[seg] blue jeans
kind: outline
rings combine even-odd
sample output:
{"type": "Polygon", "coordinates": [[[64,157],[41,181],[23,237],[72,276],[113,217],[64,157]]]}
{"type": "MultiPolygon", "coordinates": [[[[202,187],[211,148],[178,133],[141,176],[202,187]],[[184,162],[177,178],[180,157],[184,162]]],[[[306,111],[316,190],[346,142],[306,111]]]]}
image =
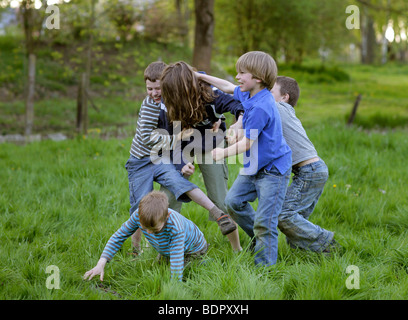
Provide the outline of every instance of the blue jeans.
{"type": "Polygon", "coordinates": [[[294,175],[290,186],[288,187],[285,199],[279,219],[278,226],[281,232],[285,234],[287,241],[291,247],[297,247],[314,251],[321,251],[325,249],[333,238],[334,234],[314,224],[308,220],[310,215],[313,211],[323,191],[324,186],[328,178],[328,168],[322,159],[318,161],[298,168],[293,168],[294,175]]]}
{"type": "Polygon", "coordinates": [[[153,189],[153,183],[154,181],[165,187],[175,195],[176,199],[183,202],[187,202],[191,201],[185,193],[199,187],[184,178],[180,172],[176,170],[175,166],[172,164],[167,164],[163,163],[155,164],[150,161],[150,157],[147,157],[140,159],[131,156],[126,163],[125,167],[128,172],[130,208],[130,214],[132,214],[138,207],[140,200],[153,189]]]}
{"type": "Polygon", "coordinates": [[[228,211],[231,216],[238,224],[250,237],[255,239],[255,265],[259,265],[270,266],[276,264],[277,260],[278,246],[278,232],[277,228],[278,220],[278,216],[281,210],[290,177],[290,169],[283,175],[273,166],[270,171],[263,169],[259,171],[256,175],[239,175],[228,192],[225,201],[226,206],[228,211]],[[258,197],[258,204],[256,212],[249,202],[254,202],[258,197]]]}

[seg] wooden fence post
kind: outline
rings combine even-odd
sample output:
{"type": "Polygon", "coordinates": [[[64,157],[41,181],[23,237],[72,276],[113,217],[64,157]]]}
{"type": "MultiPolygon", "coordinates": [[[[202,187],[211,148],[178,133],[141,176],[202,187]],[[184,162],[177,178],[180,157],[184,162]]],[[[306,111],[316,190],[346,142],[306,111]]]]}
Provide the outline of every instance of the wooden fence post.
{"type": "Polygon", "coordinates": [[[87,123],[88,119],[87,104],[86,83],[86,73],[82,73],[78,88],[77,105],[77,114],[76,129],[78,133],[82,132],[83,134],[87,134],[87,123]]]}
{"type": "Polygon", "coordinates": [[[88,94],[87,96],[88,84],[87,75],[88,74],[84,73],[82,75],[82,80],[83,84],[82,87],[83,93],[82,98],[83,96],[83,102],[82,106],[83,110],[82,109],[83,121],[83,134],[86,135],[87,135],[88,125],[88,94]]]}
{"type": "Polygon", "coordinates": [[[356,115],[357,109],[361,100],[362,96],[363,95],[359,94],[356,99],[351,113],[348,120],[347,125],[351,125],[354,120],[354,119],[356,115]]]}
{"type": "Polygon", "coordinates": [[[34,103],[35,81],[36,60],[36,56],[34,54],[29,54],[28,61],[28,79],[27,92],[25,104],[26,111],[25,126],[25,135],[28,136],[32,134],[32,130],[34,119],[34,103]]]}

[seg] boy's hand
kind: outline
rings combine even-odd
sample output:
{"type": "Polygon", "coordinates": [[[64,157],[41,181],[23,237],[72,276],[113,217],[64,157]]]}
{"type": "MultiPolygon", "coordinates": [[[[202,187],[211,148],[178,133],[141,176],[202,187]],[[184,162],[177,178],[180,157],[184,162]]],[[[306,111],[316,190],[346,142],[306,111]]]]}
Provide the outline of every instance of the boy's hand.
{"type": "Polygon", "coordinates": [[[233,144],[237,142],[238,138],[238,130],[237,130],[231,125],[229,129],[227,131],[225,138],[228,144],[233,144]]]}
{"type": "Polygon", "coordinates": [[[216,148],[211,151],[211,152],[214,160],[217,161],[224,159],[225,155],[224,157],[224,149],[222,148],[216,148]]]}
{"type": "Polygon", "coordinates": [[[228,130],[227,129],[226,140],[228,144],[233,144],[241,140],[244,134],[243,126],[242,121],[242,115],[240,115],[237,121],[237,122],[230,126],[228,130]]]}
{"type": "Polygon", "coordinates": [[[244,130],[243,129],[233,125],[232,124],[228,130],[225,138],[228,144],[231,145],[239,141],[243,138],[244,134],[244,130]]]}
{"type": "Polygon", "coordinates": [[[85,273],[83,278],[85,281],[89,277],[88,281],[89,280],[90,280],[96,275],[100,275],[100,280],[103,281],[104,273],[104,268],[107,261],[103,258],[101,258],[98,263],[94,268],[90,270],[85,273]]]}
{"type": "Polygon", "coordinates": [[[190,163],[188,163],[181,169],[181,173],[185,176],[188,177],[192,175],[194,173],[195,169],[194,165],[193,164],[189,162],[190,163]]]}
{"type": "Polygon", "coordinates": [[[215,133],[218,132],[220,126],[222,122],[220,118],[218,121],[213,124],[211,131],[215,133]]]}

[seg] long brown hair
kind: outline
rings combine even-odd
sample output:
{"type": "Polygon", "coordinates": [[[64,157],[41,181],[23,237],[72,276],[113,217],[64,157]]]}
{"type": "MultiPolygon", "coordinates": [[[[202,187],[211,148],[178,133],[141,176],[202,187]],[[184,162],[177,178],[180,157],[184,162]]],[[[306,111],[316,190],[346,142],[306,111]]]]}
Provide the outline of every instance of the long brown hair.
{"type": "Polygon", "coordinates": [[[161,79],[161,92],[163,100],[168,112],[170,122],[179,121],[181,122],[182,129],[190,128],[194,125],[204,120],[207,115],[205,107],[206,104],[213,101],[215,97],[213,90],[208,84],[199,80],[195,74],[193,68],[183,61],[180,61],[173,64],[168,65],[163,72],[161,79]]]}

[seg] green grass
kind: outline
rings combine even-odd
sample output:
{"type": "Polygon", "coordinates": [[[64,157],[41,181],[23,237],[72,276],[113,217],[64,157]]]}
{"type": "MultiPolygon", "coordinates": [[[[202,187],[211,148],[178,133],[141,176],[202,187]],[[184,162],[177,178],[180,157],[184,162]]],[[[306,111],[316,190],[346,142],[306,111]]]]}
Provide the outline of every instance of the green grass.
{"type": "MultiPolygon", "coordinates": [[[[97,109],[93,108],[91,104],[88,104],[88,116],[89,120],[88,125],[89,134],[95,136],[122,136],[124,131],[127,135],[134,131],[135,125],[134,121],[140,107],[140,101],[123,99],[119,96],[113,96],[104,98],[94,98],[93,100],[97,109]]],[[[37,101],[35,105],[35,114],[33,128],[33,132],[44,135],[50,133],[61,132],[70,137],[76,136],[76,114],[77,110],[76,100],[61,97],[37,101]]],[[[1,127],[0,132],[1,135],[10,134],[24,133],[24,127],[25,107],[23,101],[14,101],[7,103],[0,103],[0,123],[1,127]]]]}
{"type": "MultiPolygon", "coordinates": [[[[0,150],[0,239],[2,246],[0,257],[0,296],[4,299],[192,299],[403,299],[408,298],[407,206],[404,200],[408,195],[405,185],[408,175],[405,170],[399,170],[408,155],[406,130],[397,130],[385,134],[348,128],[339,122],[334,125],[320,124],[307,131],[331,171],[324,193],[310,220],[325,228],[334,231],[337,239],[344,246],[344,251],[331,257],[294,250],[288,247],[282,234],[279,235],[279,262],[270,273],[253,265],[253,256],[248,252],[234,254],[214,223],[207,221],[205,210],[193,203],[184,206],[182,213],[195,222],[204,233],[211,246],[208,255],[212,260],[204,266],[194,263],[186,268],[182,284],[170,280],[169,265],[155,263],[156,252],[148,247],[140,257],[130,256],[131,244],[129,239],[106,268],[105,280],[101,286],[96,278],[90,282],[82,280],[83,273],[95,265],[109,236],[128,218],[129,202],[125,165],[131,138],[106,140],[78,137],[72,140],[59,142],[46,141],[20,146],[4,143],[0,150]],[[360,289],[346,289],[347,276],[346,270],[349,265],[358,266],[360,273],[360,289]],[[60,289],[47,289],[47,266],[56,265],[60,272],[60,289]]],[[[236,178],[239,166],[230,164],[230,184],[236,178]]],[[[240,230],[241,242],[245,249],[249,244],[249,238],[240,230]]],[[[204,188],[198,171],[191,180],[204,188]]]]}

